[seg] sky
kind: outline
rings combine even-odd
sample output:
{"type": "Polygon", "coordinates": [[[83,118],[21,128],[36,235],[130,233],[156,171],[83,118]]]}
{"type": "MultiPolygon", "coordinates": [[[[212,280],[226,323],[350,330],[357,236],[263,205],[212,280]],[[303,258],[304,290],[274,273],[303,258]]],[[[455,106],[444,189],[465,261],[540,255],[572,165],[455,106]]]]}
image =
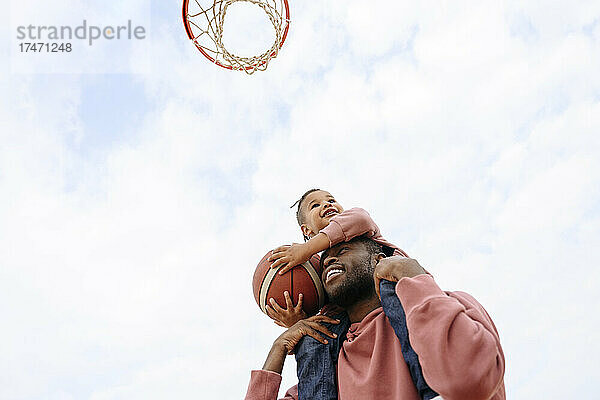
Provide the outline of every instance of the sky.
{"type": "MultiPolygon", "coordinates": [[[[345,208],[357,206],[368,210],[383,234],[432,273],[441,289],[468,291],[486,308],[498,329],[506,358],[505,383],[508,399],[595,398],[600,377],[599,257],[600,227],[600,4],[596,1],[452,1],[393,2],[377,0],[290,1],[292,23],[286,43],[266,71],[248,75],[210,65],[187,38],[181,21],[181,2],[125,0],[116,4],[16,0],[6,3],[0,26],[0,307],[0,399],[20,399],[241,399],[245,393],[252,369],[260,369],[273,341],[283,331],[261,313],[252,296],[251,279],[257,262],[271,247],[303,240],[290,205],[309,187],[328,189],[345,208]],[[96,24],[117,24],[130,19],[145,26],[148,37],[138,42],[74,43],[73,55],[19,54],[15,27],[26,24],[78,24],[84,19],[96,24]]],[[[268,32],[258,14],[241,10],[231,22],[231,44],[251,47],[268,32]]],[[[296,382],[294,357],[287,357],[281,392],[296,382]]]]}

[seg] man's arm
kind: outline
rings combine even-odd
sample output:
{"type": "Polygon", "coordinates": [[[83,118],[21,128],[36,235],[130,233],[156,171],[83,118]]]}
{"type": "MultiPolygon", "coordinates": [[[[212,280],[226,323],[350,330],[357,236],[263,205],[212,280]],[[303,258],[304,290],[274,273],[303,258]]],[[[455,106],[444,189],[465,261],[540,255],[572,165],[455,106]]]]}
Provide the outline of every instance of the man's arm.
{"type": "MultiPolygon", "coordinates": [[[[253,370],[251,373],[251,377],[245,398],[245,400],[277,400],[280,384],[282,379],[281,375],[271,371],[261,370],[253,370]]],[[[288,390],[286,394],[281,400],[298,400],[297,391],[297,385],[288,390]]]]}
{"type": "Polygon", "coordinates": [[[380,260],[375,273],[380,279],[397,280],[396,293],[405,311],[410,342],[418,356],[426,382],[446,400],[458,399],[465,400],[488,399],[503,385],[504,367],[505,361],[498,334],[490,317],[480,304],[468,294],[458,292],[447,294],[439,288],[431,276],[423,273],[423,269],[415,260],[397,257],[380,260]]]}
{"type": "MultiPolygon", "coordinates": [[[[299,321],[287,330],[275,340],[270,350],[262,370],[256,370],[251,372],[251,378],[245,400],[276,400],[281,380],[281,374],[286,356],[293,353],[295,347],[302,337],[306,335],[311,336],[325,345],[328,341],[321,335],[325,335],[334,338],[338,335],[331,332],[324,326],[320,323],[327,323],[338,324],[339,321],[323,315],[317,315],[306,319],[299,321]]],[[[298,400],[297,392],[297,388],[293,387],[286,394],[282,400],[298,400]]]]}

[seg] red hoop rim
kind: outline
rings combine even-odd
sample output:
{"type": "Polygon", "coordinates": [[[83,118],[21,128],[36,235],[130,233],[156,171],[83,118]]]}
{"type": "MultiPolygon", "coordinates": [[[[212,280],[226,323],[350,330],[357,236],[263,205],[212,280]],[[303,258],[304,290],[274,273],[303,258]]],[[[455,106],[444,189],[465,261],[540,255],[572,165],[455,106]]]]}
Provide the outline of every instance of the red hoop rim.
{"type": "MultiPolygon", "coordinates": [[[[209,54],[196,42],[194,40],[193,36],[189,22],[186,17],[189,0],[183,0],[182,11],[182,17],[184,25],[188,38],[192,40],[197,49],[212,63],[226,69],[232,70],[235,69],[231,66],[224,65],[217,61],[209,54]]],[[[286,26],[283,33],[281,42],[278,49],[281,49],[287,37],[288,32],[290,23],[290,16],[289,5],[287,0],[282,0],[284,5],[286,15],[285,16],[285,20],[287,21],[286,26]]],[[[265,64],[265,60],[259,64],[252,66],[248,66],[243,69],[247,70],[252,70],[265,64]]],[[[273,56],[275,52],[270,55],[273,56]]]]}

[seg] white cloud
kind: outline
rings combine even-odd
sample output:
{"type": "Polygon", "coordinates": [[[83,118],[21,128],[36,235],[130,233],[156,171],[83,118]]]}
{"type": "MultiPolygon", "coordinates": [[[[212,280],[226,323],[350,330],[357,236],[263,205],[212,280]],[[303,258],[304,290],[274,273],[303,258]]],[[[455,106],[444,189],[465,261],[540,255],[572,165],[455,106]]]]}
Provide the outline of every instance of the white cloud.
{"type": "MultiPolygon", "coordinates": [[[[154,15],[150,45],[156,61],[139,69],[153,72],[137,76],[152,103],[143,122],[127,139],[85,156],[74,145],[88,134],[79,113],[81,98],[95,95],[84,90],[85,76],[19,76],[2,73],[2,126],[0,154],[0,306],[7,329],[2,332],[2,398],[112,399],[125,398],[241,398],[245,392],[250,369],[260,367],[274,338],[282,331],[259,312],[249,287],[255,263],[271,246],[302,239],[288,207],[305,189],[316,186],[331,190],[345,207],[360,206],[369,210],[386,236],[422,262],[445,289],[470,291],[487,307],[501,334],[507,359],[506,383],[510,398],[589,396],[598,370],[592,363],[600,353],[594,335],[600,324],[593,311],[597,306],[598,188],[599,75],[598,9],[594,2],[556,3],[551,8],[517,3],[388,5],[340,2],[292,4],[292,30],[284,48],[266,72],[248,76],[211,67],[186,39],[175,2],[154,15]],[[78,174],[77,185],[67,185],[72,173],[78,174]]],[[[294,362],[288,359],[282,389],[294,383],[294,362]]]]}

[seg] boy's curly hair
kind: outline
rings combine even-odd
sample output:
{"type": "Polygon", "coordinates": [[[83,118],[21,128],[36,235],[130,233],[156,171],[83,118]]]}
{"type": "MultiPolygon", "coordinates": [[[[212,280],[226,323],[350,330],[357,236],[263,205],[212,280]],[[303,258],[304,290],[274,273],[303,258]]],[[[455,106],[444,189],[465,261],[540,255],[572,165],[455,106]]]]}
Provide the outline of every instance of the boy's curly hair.
{"type": "Polygon", "coordinates": [[[304,217],[300,211],[302,203],[306,198],[309,194],[313,193],[314,192],[319,191],[322,189],[314,188],[305,192],[290,208],[294,208],[297,205],[296,215],[297,221],[300,226],[304,223],[304,217]]]}

